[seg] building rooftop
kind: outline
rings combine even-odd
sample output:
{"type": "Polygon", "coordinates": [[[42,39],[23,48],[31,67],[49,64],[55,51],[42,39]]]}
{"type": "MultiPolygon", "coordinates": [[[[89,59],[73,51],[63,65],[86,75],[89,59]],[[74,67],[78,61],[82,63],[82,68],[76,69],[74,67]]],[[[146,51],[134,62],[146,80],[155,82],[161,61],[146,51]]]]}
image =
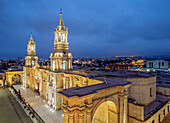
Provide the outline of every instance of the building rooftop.
{"type": "MultiPolygon", "coordinates": [[[[130,82],[117,80],[113,79],[106,79],[105,82],[99,84],[91,85],[83,87],[77,87],[66,89],[62,90],[64,91],[57,92],[64,95],[68,97],[71,97],[76,96],[80,97],[94,93],[97,93],[98,90],[100,90],[116,86],[124,86],[130,84],[130,82]]],[[[103,80],[105,79],[101,77],[99,78],[95,78],[98,79],[103,80]]]]}
{"type": "Polygon", "coordinates": [[[159,109],[160,111],[160,107],[161,108],[166,104],[168,103],[168,100],[164,97],[160,95],[157,95],[156,100],[148,105],[144,107],[144,115],[145,119],[149,118],[149,117],[154,115],[152,114],[155,114],[159,109]]]}
{"type": "Polygon", "coordinates": [[[157,82],[157,86],[163,87],[170,88],[170,84],[163,83],[159,84],[157,82]]]}
{"type": "MultiPolygon", "coordinates": [[[[77,69],[74,71],[79,71],[80,73],[85,75],[88,76],[98,77],[101,76],[105,76],[120,77],[124,77],[129,78],[127,77],[136,78],[146,78],[156,76],[155,74],[143,72],[135,71],[130,71],[126,70],[120,71],[101,71],[93,70],[95,71],[85,70],[83,72],[81,68],[81,70],[77,69]]],[[[72,72],[75,74],[77,73],[72,72]]]]}

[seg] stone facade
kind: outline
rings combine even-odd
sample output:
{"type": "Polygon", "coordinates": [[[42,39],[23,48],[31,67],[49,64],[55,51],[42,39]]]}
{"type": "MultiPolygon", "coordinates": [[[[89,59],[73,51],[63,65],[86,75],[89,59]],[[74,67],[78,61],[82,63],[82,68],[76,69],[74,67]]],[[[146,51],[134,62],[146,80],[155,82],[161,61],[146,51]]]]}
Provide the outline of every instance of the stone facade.
{"type": "Polygon", "coordinates": [[[57,110],[61,109],[62,101],[61,97],[57,94],[58,91],[62,91],[64,89],[75,87],[82,87],[90,85],[98,84],[99,83],[103,83],[103,81],[91,79],[88,77],[84,77],[80,75],[75,74],[71,74],[60,72],[62,73],[58,73],[38,67],[34,66],[36,67],[24,67],[24,71],[23,75],[24,79],[23,85],[24,87],[28,87],[35,91],[39,92],[41,96],[43,96],[53,108],[57,110]]]}
{"type": "Polygon", "coordinates": [[[166,96],[170,101],[170,87],[169,86],[165,87],[167,86],[162,86],[158,85],[156,88],[157,94],[158,94],[166,96]]]}
{"type": "Polygon", "coordinates": [[[103,83],[90,86],[89,87],[87,86],[83,88],[78,87],[76,88],[70,88],[66,90],[59,92],[61,96],[63,99],[63,106],[62,108],[64,112],[64,123],[85,123],[83,122],[90,123],[102,123],[106,122],[110,123],[114,122],[115,123],[127,123],[128,119],[127,113],[127,103],[128,89],[131,84],[127,82],[125,82],[119,83],[119,86],[115,84],[114,83],[114,82],[118,84],[115,80],[112,84],[112,81],[107,84],[103,83]],[[84,90],[88,90],[87,92],[84,90]]]}

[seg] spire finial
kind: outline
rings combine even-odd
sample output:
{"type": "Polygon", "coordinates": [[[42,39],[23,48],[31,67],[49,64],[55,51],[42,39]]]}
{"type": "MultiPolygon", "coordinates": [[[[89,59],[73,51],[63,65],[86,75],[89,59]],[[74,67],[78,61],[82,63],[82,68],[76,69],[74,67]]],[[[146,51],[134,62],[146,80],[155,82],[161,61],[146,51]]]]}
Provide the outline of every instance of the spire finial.
{"type": "Polygon", "coordinates": [[[30,41],[34,40],[33,39],[32,36],[32,32],[31,30],[31,34],[30,41]]]}
{"type": "Polygon", "coordinates": [[[62,28],[66,28],[64,27],[64,24],[62,19],[62,9],[60,9],[60,20],[59,20],[59,23],[58,26],[60,26],[59,28],[57,27],[58,29],[61,30],[61,26],[62,28]],[[60,28],[60,29],[59,29],[60,28]]]}
{"type": "Polygon", "coordinates": [[[31,32],[30,43],[34,43],[32,35],[32,30],[31,32]]]}

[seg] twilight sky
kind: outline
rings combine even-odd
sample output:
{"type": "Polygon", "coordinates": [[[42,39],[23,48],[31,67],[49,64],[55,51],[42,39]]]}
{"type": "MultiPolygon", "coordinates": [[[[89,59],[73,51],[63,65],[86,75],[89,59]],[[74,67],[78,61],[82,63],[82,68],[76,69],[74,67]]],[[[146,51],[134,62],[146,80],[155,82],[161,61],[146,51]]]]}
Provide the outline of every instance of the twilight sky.
{"type": "Polygon", "coordinates": [[[121,55],[140,55],[144,56],[153,55],[170,55],[170,0],[0,0],[0,59],[9,58],[13,59],[19,56],[26,57],[26,47],[29,40],[31,31],[32,31],[34,40],[36,44],[37,54],[39,58],[49,58],[51,52],[53,52],[54,30],[58,23],[59,19],[60,8],[63,8],[63,18],[65,26],[67,26],[69,30],[69,50],[73,55],[73,57],[100,57],[105,56],[107,57],[121,55]]]}

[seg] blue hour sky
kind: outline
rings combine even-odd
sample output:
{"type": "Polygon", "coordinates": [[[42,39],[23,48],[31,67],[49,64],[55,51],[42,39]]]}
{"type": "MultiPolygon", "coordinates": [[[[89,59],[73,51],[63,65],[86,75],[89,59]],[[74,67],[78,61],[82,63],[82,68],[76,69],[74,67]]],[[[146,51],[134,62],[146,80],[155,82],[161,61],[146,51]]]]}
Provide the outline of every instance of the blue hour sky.
{"type": "Polygon", "coordinates": [[[0,59],[10,58],[11,59],[21,56],[25,57],[27,44],[29,40],[31,32],[33,33],[33,38],[36,44],[37,54],[39,58],[49,58],[50,53],[54,51],[53,40],[54,42],[54,30],[58,23],[59,19],[60,8],[63,8],[63,16],[64,24],[68,27],[69,33],[68,42],[69,40],[69,50],[73,55],[73,57],[98,57],[107,56],[105,57],[113,56],[140,55],[144,56],[161,55],[170,55],[170,0],[0,0],[0,51],[0,59]]]}

